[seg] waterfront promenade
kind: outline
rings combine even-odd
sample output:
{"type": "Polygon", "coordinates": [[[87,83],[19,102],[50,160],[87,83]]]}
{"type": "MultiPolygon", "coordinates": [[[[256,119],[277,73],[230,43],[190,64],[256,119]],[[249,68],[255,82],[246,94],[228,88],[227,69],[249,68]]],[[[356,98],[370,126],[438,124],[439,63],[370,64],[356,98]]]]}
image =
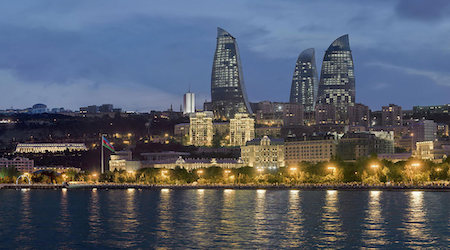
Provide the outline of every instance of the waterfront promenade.
{"type": "Polygon", "coordinates": [[[286,189],[309,190],[384,190],[388,191],[413,190],[442,191],[450,191],[450,184],[378,184],[374,185],[355,183],[331,184],[302,184],[296,185],[274,184],[263,184],[259,185],[253,184],[194,184],[182,184],[178,185],[174,184],[127,184],[105,183],[78,183],[76,184],[18,184],[0,184],[0,189],[82,189],[101,189],[105,190],[114,189],[127,189],[131,188],[136,189],[270,189],[274,190],[278,189],[282,190],[286,189]]]}

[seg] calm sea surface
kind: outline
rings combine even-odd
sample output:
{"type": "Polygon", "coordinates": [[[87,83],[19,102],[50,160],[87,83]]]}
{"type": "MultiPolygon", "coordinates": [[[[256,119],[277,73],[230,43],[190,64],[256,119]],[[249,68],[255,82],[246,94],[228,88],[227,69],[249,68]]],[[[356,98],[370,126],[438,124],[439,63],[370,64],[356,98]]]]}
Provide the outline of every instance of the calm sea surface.
{"type": "Polygon", "coordinates": [[[319,247],[356,248],[366,247],[399,248],[411,247],[446,248],[450,247],[450,192],[398,191],[341,191],[253,190],[130,190],[0,190],[0,248],[38,248],[42,249],[61,248],[65,249],[110,248],[220,248],[315,248],[319,247]]]}

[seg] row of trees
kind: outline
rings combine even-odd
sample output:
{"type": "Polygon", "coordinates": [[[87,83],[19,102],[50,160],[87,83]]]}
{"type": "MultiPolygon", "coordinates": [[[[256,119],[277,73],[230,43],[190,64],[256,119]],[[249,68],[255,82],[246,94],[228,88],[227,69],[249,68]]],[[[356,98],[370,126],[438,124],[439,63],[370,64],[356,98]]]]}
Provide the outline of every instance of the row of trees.
{"type": "MultiPolygon", "coordinates": [[[[47,171],[38,173],[32,174],[31,179],[33,183],[60,183],[64,181],[104,182],[121,183],[164,184],[186,184],[190,183],[207,184],[288,184],[315,183],[350,183],[354,182],[371,184],[386,183],[418,183],[450,181],[450,158],[441,163],[434,163],[430,161],[404,161],[395,163],[384,160],[380,160],[375,157],[361,158],[355,162],[345,162],[337,160],[318,163],[309,163],[305,162],[297,165],[280,168],[262,168],[244,167],[236,169],[224,169],[216,167],[212,167],[190,171],[181,168],[171,169],[144,168],[137,171],[116,171],[99,174],[86,172],[78,173],[73,171],[62,174],[47,171]]],[[[3,168],[0,172],[0,182],[13,182],[20,173],[12,169],[3,168]]]]}

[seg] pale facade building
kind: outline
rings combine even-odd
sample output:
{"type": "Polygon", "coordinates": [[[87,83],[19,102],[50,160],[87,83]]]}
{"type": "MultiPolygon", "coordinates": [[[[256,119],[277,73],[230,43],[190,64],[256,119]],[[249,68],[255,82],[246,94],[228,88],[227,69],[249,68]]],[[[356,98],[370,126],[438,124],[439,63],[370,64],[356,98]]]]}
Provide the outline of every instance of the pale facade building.
{"type": "Polygon", "coordinates": [[[255,139],[246,143],[246,145],[241,147],[241,158],[245,166],[260,168],[277,168],[285,166],[284,155],[284,139],[271,139],[265,135],[261,140],[261,138],[255,139]]]}
{"type": "Polygon", "coordinates": [[[437,162],[441,162],[443,159],[447,158],[450,154],[450,143],[446,144],[442,142],[434,141],[424,141],[420,142],[416,142],[416,149],[414,152],[414,157],[423,160],[429,160],[437,162]]]}
{"type": "Polygon", "coordinates": [[[83,143],[19,143],[16,147],[15,153],[44,153],[48,152],[53,153],[63,152],[67,150],[70,151],[87,151],[87,146],[83,143]]]}
{"type": "Polygon", "coordinates": [[[184,115],[188,114],[195,113],[195,94],[190,92],[184,94],[183,103],[183,113],[184,115]]]}
{"type": "Polygon", "coordinates": [[[4,158],[0,158],[0,168],[6,168],[13,167],[17,169],[18,171],[23,172],[29,172],[29,173],[33,172],[34,168],[34,160],[22,157],[16,157],[16,158],[9,160],[11,159],[4,158]]]}
{"type": "Polygon", "coordinates": [[[230,146],[245,146],[246,142],[254,139],[255,135],[255,122],[253,118],[249,117],[249,115],[245,113],[237,113],[233,119],[230,119],[230,146]]]}
{"type": "Polygon", "coordinates": [[[336,154],[337,141],[332,136],[328,139],[312,140],[305,140],[289,141],[285,142],[285,160],[287,166],[296,165],[303,161],[308,162],[317,162],[330,161],[336,154]]]}
{"type": "Polygon", "coordinates": [[[214,118],[213,112],[209,111],[204,111],[202,112],[197,112],[190,115],[189,137],[190,139],[189,144],[196,146],[212,146],[213,136],[214,132],[213,123],[213,116],[214,118]]]}

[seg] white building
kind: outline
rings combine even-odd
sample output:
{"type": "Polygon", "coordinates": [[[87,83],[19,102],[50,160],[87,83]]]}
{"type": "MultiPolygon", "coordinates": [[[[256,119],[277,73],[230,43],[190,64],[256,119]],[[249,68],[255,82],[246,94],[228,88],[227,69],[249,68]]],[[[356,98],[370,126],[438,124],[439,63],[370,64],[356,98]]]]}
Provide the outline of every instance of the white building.
{"type": "Polygon", "coordinates": [[[195,113],[195,94],[190,92],[184,94],[183,103],[183,114],[188,114],[195,113]]]}
{"type": "Polygon", "coordinates": [[[271,139],[265,135],[262,139],[255,139],[246,143],[246,145],[241,147],[241,157],[243,161],[245,166],[255,167],[260,168],[270,168],[285,167],[285,159],[284,161],[285,154],[284,152],[285,148],[283,139],[271,139]]]}
{"type": "Polygon", "coordinates": [[[0,168],[4,167],[6,168],[11,167],[15,167],[18,171],[23,172],[33,172],[34,168],[34,160],[31,160],[27,158],[21,157],[17,157],[15,158],[10,160],[6,158],[0,158],[0,168]]]}
{"type": "Polygon", "coordinates": [[[250,118],[248,114],[244,113],[237,113],[234,118],[230,119],[230,146],[244,146],[247,141],[252,141],[255,137],[255,122],[253,118],[250,118]]]}
{"type": "Polygon", "coordinates": [[[84,143],[19,143],[16,147],[15,153],[44,153],[48,152],[52,153],[63,152],[67,150],[70,151],[87,151],[87,148],[84,143]]]}
{"type": "Polygon", "coordinates": [[[141,168],[141,166],[142,166],[140,161],[132,161],[132,155],[131,151],[117,151],[116,153],[110,156],[109,167],[110,171],[120,170],[131,171],[135,171],[141,168]]]}
{"type": "Polygon", "coordinates": [[[196,146],[212,146],[213,136],[214,132],[213,123],[213,112],[209,111],[205,111],[201,112],[196,112],[191,114],[190,117],[189,137],[190,139],[189,144],[196,146]]]}

